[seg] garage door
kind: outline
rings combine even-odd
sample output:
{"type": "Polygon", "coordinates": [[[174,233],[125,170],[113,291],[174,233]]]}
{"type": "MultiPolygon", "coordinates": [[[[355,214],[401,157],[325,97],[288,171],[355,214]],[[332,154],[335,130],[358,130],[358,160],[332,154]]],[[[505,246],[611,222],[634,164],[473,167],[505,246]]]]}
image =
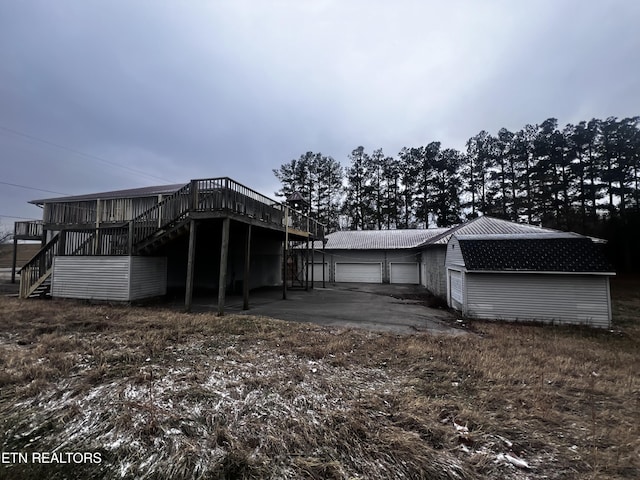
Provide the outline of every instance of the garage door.
{"type": "Polygon", "coordinates": [[[390,283],[403,284],[419,284],[419,263],[402,263],[392,262],[390,265],[390,283]]]}
{"type": "MultiPolygon", "coordinates": [[[[312,272],[310,267],[308,273],[310,282],[313,279],[314,282],[320,282],[323,280],[322,271],[323,263],[313,263],[313,278],[312,276],[312,272]]],[[[328,264],[324,262],[325,281],[329,281],[329,277],[328,264]]],[[[311,267],[311,264],[308,265],[311,267]]]]}
{"type": "Polygon", "coordinates": [[[463,298],[462,275],[460,271],[448,270],[449,275],[450,289],[450,293],[452,304],[451,306],[458,308],[463,304],[463,298]]]}
{"type": "Polygon", "coordinates": [[[335,282],[349,282],[372,283],[382,283],[382,263],[335,263],[335,282]]]}

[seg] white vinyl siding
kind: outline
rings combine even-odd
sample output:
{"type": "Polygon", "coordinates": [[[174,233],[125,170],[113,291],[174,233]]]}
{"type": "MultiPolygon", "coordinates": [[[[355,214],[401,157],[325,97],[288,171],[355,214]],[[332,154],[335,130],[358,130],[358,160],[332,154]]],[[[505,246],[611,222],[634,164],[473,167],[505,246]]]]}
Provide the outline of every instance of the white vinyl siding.
{"type": "Polygon", "coordinates": [[[59,256],[54,258],[52,277],[51,293],[53,297],[114,301],[128,301],[162,295],[166,294],[166,282],[167,278],[165,258],[119,256],[59,256]]]}
{"type": "Polygon", "coordinates": [[[335,281],[338,282],[376,283],[382,283],[382,263],[345,263],[341,262],[335,264],[335,281]]]}
{"type": "Polygon", "coordinates": [[[458,240],[454,237],[452,237],[447,246],[446,261],[446,265],[453,265],[464,266],[465,264],[460,248],[458,240]]]}
{"type": "Polygon", "coordinates": [[[392,262],[390,265],[390,283],[395,284],[419,284],[419,263],[406,263],[392,262]]]}
{"type": "Polygon", "coordinates": [[[606,328],[610,327],[609,277],[600,275],[532,274],[518,274],[500,273],[496,274],[466,273],[464,279],[466,286],[466,307],[462,310],[467,316],[479,318],[500,319],[515,321],[538,321],[556,323],[583,324],[606,328]]]}
{"type": "Polygon", "coordinates": [[[423,271],[422,284],[434,295],[446,298],[447,290],[445,262],[445,258],[447,251],[446,245],[434,245],[422,251],[422,259],[424,267],[423,271]]]}
{"type": "Polygon", "coordinates": [[[51,293],[53,297],[123,301],[127,301],[129,292],[129,257],[125,256],[59,256],[54,258],[51,293]]]}

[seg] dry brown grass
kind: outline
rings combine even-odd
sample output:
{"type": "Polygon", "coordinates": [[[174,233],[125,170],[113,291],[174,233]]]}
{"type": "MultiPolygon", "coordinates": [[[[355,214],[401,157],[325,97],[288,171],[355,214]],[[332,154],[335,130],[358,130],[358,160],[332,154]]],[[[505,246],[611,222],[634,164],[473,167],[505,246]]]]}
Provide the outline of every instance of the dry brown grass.
{"type": "Polygon", "coordinates": [[[474,322],[475,335],[451,337],[427,335],[403,336],[323,327],[244,316],[189,315],[158,309],[84,305],[72,302],[0,300],[0,412],[2,451],[100,451],[104,460],[100,465],[1,465],[0,478],[330,478],[408,478],[443,479],[488,478],[598,478],[628,479],[640,477],[640,386],[636,375],[640,365],[640,281],[623,278],[614,284],[615,331],[474,322]],[[515,467],[518,458],[530,468],[515,467]]]}

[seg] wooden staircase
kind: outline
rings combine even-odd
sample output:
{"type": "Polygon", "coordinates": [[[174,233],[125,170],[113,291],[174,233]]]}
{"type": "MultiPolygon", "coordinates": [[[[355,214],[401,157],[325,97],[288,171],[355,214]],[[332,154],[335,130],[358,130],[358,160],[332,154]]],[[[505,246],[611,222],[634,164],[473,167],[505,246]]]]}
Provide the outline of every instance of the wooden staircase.
{"type": "Polygon", "coordinates": [[[188,232],[190,227],[189,226],[189,220],[182,220],[175,225],[169,226],[158,230],[150,237],[140,242],[134,246],[136,252],[142,254],[148,254],[188,232]]]}
{"type": "Polygon", "coordinates": [[[51,276],[54,257],[59,254],[60,246],[60,235],[56,234],[35,256],[20,269],[20,289],[19,293],[21,298],[45,297],[50,296],[51,284],[51,276]]]}

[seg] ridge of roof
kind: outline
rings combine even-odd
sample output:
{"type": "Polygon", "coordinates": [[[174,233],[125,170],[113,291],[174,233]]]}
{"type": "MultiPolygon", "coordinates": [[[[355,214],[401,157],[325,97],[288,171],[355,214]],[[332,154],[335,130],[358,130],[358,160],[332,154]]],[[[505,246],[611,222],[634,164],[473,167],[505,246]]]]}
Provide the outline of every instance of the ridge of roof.
{"type": "Polygon", "coordinates": [[[87,201],[99,199],[130,198],[136,198],[164,194],[173,193],[187,184],[182,182],[181,184],[174,184],[143,187],[86,194],[57,197],[42,199],[32,200],[27,203],[38,205],[46,203],[61,203],[75,201],[87,201]]]}
{"type": "Polygon", "coordinates": [[[573,232],[562,232],[543,232],[529,233],[493,234],[452,234],[452,237],[456,238],[460,241],[489,240],[526,240],[549,239],[583,239],[588,238],[573,232]]]}
{"type": "Polygon", "coordinates": [[[431,237],[443,233],[448,228],[433,228],[431,229],[405,229],[383,230],[347,230],[337,231],[330,234],[326,235],[326,242],[324,246],[320,246],[320,241],[317,248],[323,248],[327,250],[338,250],[343,249],[347,250],[358,249],[366,250],[416,248],[431,237]]]}
{"type": "Polygon", "coordinates": [[[445,232],[424,242],[421,246],[441,244],[446,244],[452,236],[456,234],[460,235],[465,234],[474,235],[509,234],[520,235],[524,234],[565,233],[558,230],[527,224],[518,223],[485,215],[483,215],[466,222],[450,228],[445,232]]]}

